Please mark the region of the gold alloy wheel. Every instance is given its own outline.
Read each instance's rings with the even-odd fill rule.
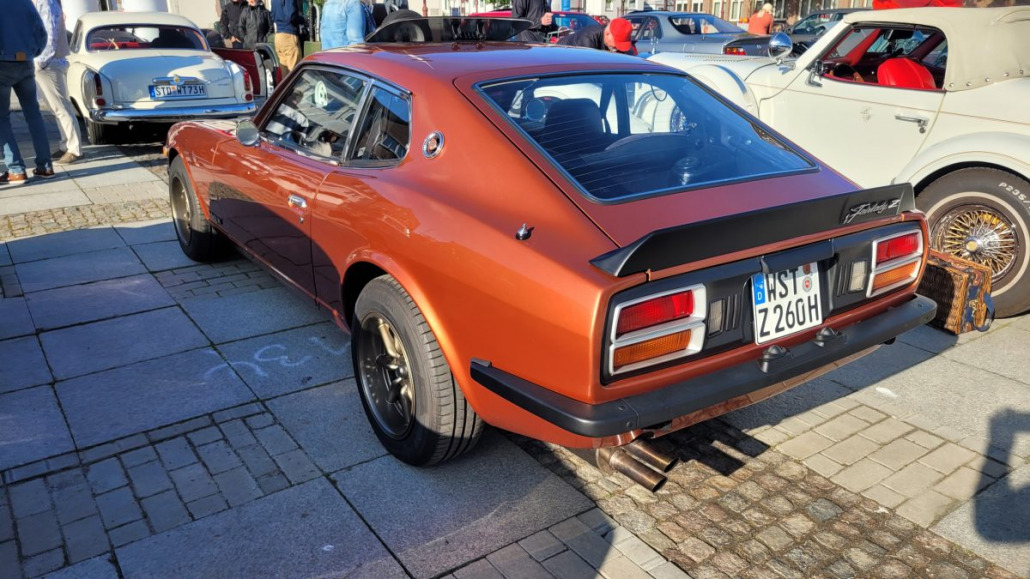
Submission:
[[[937,250],[990,267],[993,273],[991,282],[996,282],[1007,274],[1015,264],[1018,246],[1015,225],[996,209],[985,205],[963,205],[951,209],[932,226],[930,234],[932,245]]]
[[[171,206],[175,228],[179,238],[183,244],[188,246],[191,240],[192,232],[191,224],[192,222],[192,215],[187,191],[181,179],[173,179],[171,195]]]
[[[410,431],[414,423],[414,391],[411,376],[409,360],[399,335],[386,319],[371,313],[362,321],[360,337],[357,342],[357,356],[361,377],[360,384],[377,424],[386,435],[395,439],[403,439]]]

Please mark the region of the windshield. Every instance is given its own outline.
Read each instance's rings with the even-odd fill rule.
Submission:
[[[87,38],[86,45],[89,51],[152,49],[171,49],[206,50],[207,46],[203,37],[197,30],[189,27],[144,25],[122,25],[99,28],[91,30]]]
[[[477,89],[593,199],[618,200],[800,171],[814,166],[803,156],[681,74],[616,74],[552,76],[480,84]]]
[[[669,20],[673,27],[679,32],[683,34],[703,34],[726,33],[742,34],[744,31],[739,27],[714,16],[698,14],[690,14],[692,15],[670,16]]]

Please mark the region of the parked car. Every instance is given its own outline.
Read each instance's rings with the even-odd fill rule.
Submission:
[[[686,74],[633,57],[600,51],[503,42],[528,22],[449,17],[394,21],[378,30],[365,45],[307,56],[251,121],[189,121],[173,126],[168,139],[170,198],[178,241],[186,255],[201,262],[218,257],[220,243],[229,240],[330,313],[351,338],[353,365],[362,403],[379,441],[402,461],[424,466],[455,457],[473,447],[485,424],[578,449],[653,489],[660,485],[670,461],[645,441],[774,394],[848,361],[933,318],[934,302],[914,294],[925,260],[926,224],[906,185],[863,191],[713,94]],[[391,43],[396,38],[432,41]]]
[[[254,113],[254,80],[241,66],[225,60],[212,52],[203,33],[192,22],[181,16],[158,12],[90,12],[80,17],[72,33],[67,80],[69,94],[79,114],[84,118],[90,141],[96,144],[105,142],[110,127],[121,123],[170,122],[193,118],[227,118]]]
[[[598,21],[593,17],[585,13],[564,11],[553,12],[553,24],[556,28],[554,31],[547,34],[547,39],[549,43],[557,43],[561,38],[577,31],[581,29],[600,25]],[[497,10],[489,12],[471,14],[470,17],[487,18],[512,18],[512,11],[508,9],[506,10]]]
[[[809,14],[783,31],[790,36],[795,48],[795,54],[801,55],[816,39],[841,21],[845,15],[866,10],[868,8],[838,8],[834,9],[819,10]]]
[[[915,186],[918,206],[928,214],[931,247],[992,267],[992,293],[999,316],[1010,316],[1030,309],[1030,252],[1028,246],[1030,215],[1030,110],[1025,105],[1030,94],[1030,7],[972,9],[948,7],[869,11],[850,14],[796,61],[778,63],[766,57],[713,63],[673,54],[658,54],[653,60],[685,70],[771,125],[855,182],[866,187],[909,182]]]
[[[749,55],[767,54],[768,46],[768,36],[749,35],[738,26],[709,14],[698,13],[655,11],[630,12],[624,17],[633,24],[636,47],[641,56],[665,52]]]

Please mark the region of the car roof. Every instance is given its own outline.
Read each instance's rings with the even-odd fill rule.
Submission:
[[[870,23],[899,24],[912,24],[933,27],[944,33],[948,43],[948,55],[944,88],[950,91],[965,90],[1013,78],[1030,77],[1030,10],[1030,6],[992,8],[930,7],[855,12],[844,17],[843,22],[854,24]]]
[[[192,28],[198,28],[193,22],[182,16],[165,12],[132,12],[110,11],[101,11],[97,12],[88,12],[82,15],[78,20],[86,30],[99,26],[133,24],[147,24],[184,26]]]
[[[509,42],[460,42],[456,43],[390,43],[362,44],[328,50],[307,57],[304,61],[338,65],[366,72],[412,90],[427,84],[451,84],[457,78],[473,75],[496,79],[552,72],[601,70],[675,72],[671,69],[636,57],[592,49],[550,45],[537,45]]]

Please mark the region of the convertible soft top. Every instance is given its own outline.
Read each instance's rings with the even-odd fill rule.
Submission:
[[[869,23],[914,24],[933,27],[942,31],[948,39],[948,57],[944,88],[950,91],[966,90],[1014,78],[1030,76],[1030,6],[1017,7],[983,8],[928,7],[878,11],[866,11],[849,14],[844,18],[844,22],[855,24]]]

